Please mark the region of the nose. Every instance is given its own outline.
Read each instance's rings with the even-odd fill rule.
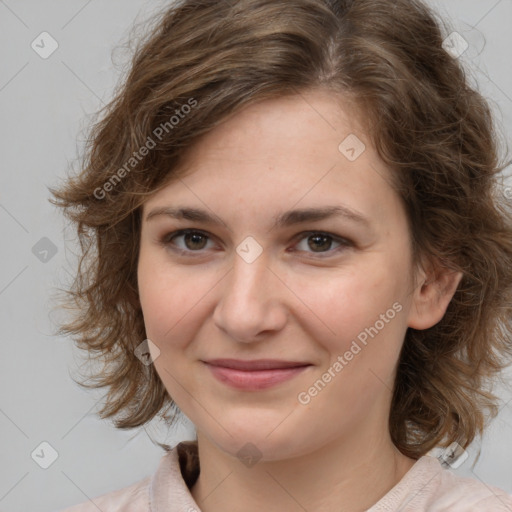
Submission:
[[[277,332],[283,328],[287,319],[287,309],[284,303],[287,289],[285,285],[270,267],[264,252],[256,260],[249,263],[237,254],[235,254],[233,267],[221,282],[219,289],[220,297],[215,308],[213,317],[215,325],[224,332],[232,339],[244,343],[249,343],[261,340],[263,334],[269,335],[273,331]]]

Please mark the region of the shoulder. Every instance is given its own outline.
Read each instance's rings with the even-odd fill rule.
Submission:
[[[432,495],[430,499],[433,505],[439,510],[448,510],[473,512],[512,512],[512,496],[501,489],[491,485],[487,484],[476,478],[461,477],[449,470],[442,467],[436,458],[430,457],[434,462],[437,468],[435,481],[431,487]]]
[[[512,512],[512,496],[501,489],[484,483],[477,479],[462,477],[443,467],[436,457],[425,455],[416,461],[414,465],[396,486],[387,493],[381,500],[368,510],[368,512],[386,512],[396,510],[403,512],[418,512],[422,511],[441,512]]]
[[[151,477],[149,476],[133,484],[117,490],[95,497],[71,507],[59,510],[58,512],[98,512],[99,509],[103,512],[149,512],[150,506],[149,490],[151,481]]]
[[[96,497],[60,511],[58,512],[98,512],[98,508],[104,512],[111,512],[115,511],[124,512],[149,512],[149,490],[151,479],[149,476],[131,485]]]
[[[198,510],[189,489],[199,474],[199,462],[196,441],[182,441],[163,455],[156,470],[153,474],[131,485],[115,491],[104,494],[68,508],[59,510],[58,512],[118,512],[149,512],[155,509],[173,511]]]

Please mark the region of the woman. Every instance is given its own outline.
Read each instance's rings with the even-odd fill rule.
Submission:
[[[115,419],[118,428],[136,428],[172,408],[171,422],[180,409],[196,426],[198,440],[168,448],[153,476],[66,510],[138,511],[299,510],[345,511],[512,510],[512,497],[503,490],[454,475],[448,469],[498,411],[490,383],[511,359],[512,220],[499,188],[500,164],[491,114],[485,100],[468,85],[459,61],[446,49],[436,17],[420,1],[360,0],[243,0],[239,1],[183,0],[164,13],[136,54],[128,77],[93,132],[83,171],[52,194],[77,226],[85,256],[70,294],[80,313],[59,332],[73,335],[81,348],[99,354],[105,364],[94,385],[110,390],[101,417]],[[440,460],[428,454],[438,447],[446,449]]]

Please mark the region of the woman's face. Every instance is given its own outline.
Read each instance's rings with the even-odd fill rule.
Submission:
[[[202,434],[226,452],[234,454],[251,442],[266,460],[282,459],[308,453],[337,440],[386,431],[395,370],[404,336],[414,311],[411,277],[412,267],[410,241],[405,212],[396,192],[389,185],[389,174],[351,114],[331,95],[320,91],[254,104],[224,122],[197,144],[187,159],[188,174],[157,192],[144,204],[138,276],[139,289],[147,336],[160,352],[152,349],[155,367],[169,394]],[[258,367],[260,360],[274,360],[273,369]],[[170,211],[195,211],[175,216]],[[175,233],[186,228],[191,234]]]

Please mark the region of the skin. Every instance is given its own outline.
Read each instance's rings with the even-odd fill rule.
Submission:
[[[138,271],[138,283],[147,336],[161,352],[153,361],[158,374],[178,406],[196,426],[201,472],[191,492],[202,511],[359,511],[371,507],[397,483],[416,461],[401,454],[391,442],[388,427],[391,394],[398,358],[407,328],[425,329],[439,322],[462,276],[437,269],[436,273],[413,267],[406,213],[398,196],[389,183],[389,174],[344,99],[317,89],[299,95],[265,101],[249,106],[227,119],[197,143],[186,159],[187,174],[162,188],[144,203]],[[214,358],[258,359],[269,358],[308,362],[312,365],[292,379],[261,391],[236,390],[215,379],[202,361]],[[351,345],[358,335],[377,321],[397,302],[402,308],[307,404],[299,403],[298,394],[308,390]],[[368,219],[368,226],[340,216],[272,230],[273,217],[290,209],[322,207],[342,204]],[[219,225],[174,219],[161,214],[145,220],[153,208],[177,206],[204,208],[223,222]],[[337,148],[351,132],[364,142],[366,149],[355,161],[349,161]],[[236,250],[249,235],[260,245],[262,253],[249,264]],[[260,460],[249,468],[236,453],[249,442],[257,447]],[[164,244],[159,241],[173,231],[194,228],[207,236],[189,240],[183,235]],[[318,232],[331,234],[331,238],[314,242]],[[187,251],[181,256],[171,248]]]

